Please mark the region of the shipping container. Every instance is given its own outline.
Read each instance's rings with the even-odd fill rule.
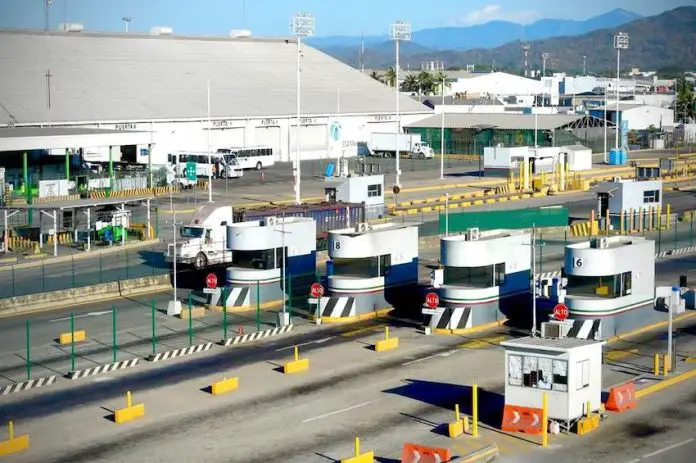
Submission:
[[[361,203],[327,202],[322,203],[282,206],[268,206],[250,209],[237,209],[234,213],[234,222],[262,220],[268,217],[312,217],[316,223],[317,250],[327,250],[328,231],[355,226],[365,220],[365,205]]]

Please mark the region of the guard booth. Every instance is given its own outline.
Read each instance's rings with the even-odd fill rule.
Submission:
[[[311,285],[316,279],[316,224],[313,218],[297,217],[269,217],[262,220],[233,223],[227,225],[227,244],[232,253],[232,262],[225,272],[226,283],[222,293],[212,294],[210,306],[225,305],[228,311],[240,311],[281,306],[291,295],[295,301],[305,301]],[[294,297],[301,293],[305,298]]]
[[[472,228],[461,234],[442,236],[440,240],[441,260],[442,268],[432,271],[431,283],[439,297],[441,307],[424,309],[425,322],[432,332],[442,334],[455,334],[469,328],[507,319],[526,328],[530,317],[531,235],[526,232],[511,230],[499,230],[481,231],[477,228]]]
[[[600,221],[600,227],[606,230],[607,228],[619,231],[623,234],[635,231],[649,230],[658,227],[662,214],[662,192],[663,188],[662,181],[659,177],[659,169],[637,168],[637,175],[643,175],[634,179],[622,179],[618,177],[610,182],[601,182],[598,187],[597,198],[597,210]],[[657,174],[658,178],[652,176]],[[654,170],[656,174],[651,174]]]
[[[594,239],[566,246],[564,261],[565,281],[551,291],[557,302],[562,302],[569,308],[569,319],[562,322],[550,321],[554,328],[542,326],[542,330],[554,329],[563,337],[594,339],[605,339],[637,329],[665,319],[665,314],[656,308],[655,299],[655,242],[642,237],[624,236],[615,236]]]
[[[319,311],[322,322],[339,322],[348,320],[365,319],[383,315],[394,308],[405,310],[418,299],[418,227],[409,225],[360,223],[357,227],[333,231],[329,232],[329,262],[327,262],[327,294],[319,299]]]
[[[548,393],[548,419],[556,422],[563,428],[569,431],[573,424],[584,416],[601,409],[602,379],[602,341],[566,338],[540,338],[524,337],[499,343],[505,350],[505,409],[503,415],[502,430],[535,434],[541,432],[541,424],[543,401],[543,394]]]
[[[370,220],[384,217],[384,176],[380,174],[380,164],[359,163],[355,172],[348,171],[348,159],[341,159],[338,163],[339,168],[335,176],[331,175],[326,176],[325,196],[326,202],[365,203],[366,220]],[[335,174],[330,169],[327,173]]]

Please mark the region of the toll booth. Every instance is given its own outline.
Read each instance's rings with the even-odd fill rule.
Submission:
[[[602,347],[604,343],[600,341],[580,339],[525,337],[499,343],[505,350],[505,411],[503,415],[503,429],[518,426],[518,431],[534,433],[535,429],[524,429],[524,427],[540,426],[544,392],[548,393],[548,419],[555,421],[567,430],[571,429],[572,424],[588,414],[600,410],[602,389]],[[529,419],[530,414],[537,417]]]
[[[655,242],[642,237],[624,236],[615,236],[595,239],[566,246],[564,259],[565,271],[565,287],[552,290],[559,302],[563,302],[569,308],[569,318],[562,322],[551,321],[559,336],[572,338],[605,339],[628,332],[665,319],[665,314],[655,305]],[[542,327],[542,332],[552,327]]]
[[[513,230],[496,230],[484,231],[474,228],[459,234],[440,237],[441,262],[442,268],[433,271],[431,284],[439,296],[440,306],[435,309],[425,308],[423,313],[427,315],[425,322],[432,332],[444,334],[456,332],[507,318],[513,322],[529,324],[530,290],[531,233]]]
[[[292,296],[295,301],[305,300],[310,288],[316,277],[316,224],[313,218],[297,217],[268,217],[263,220],[233,223],[227,225],[227,237],[228,249],[232,251],[232,262],[225,272],[225,287],[223,293],[218,294],[220,303],[225,305],[229,311],[240,311],[258,308],[278,307],[282,305],[286,297]],[[217,305],[218,301],[213,299],[210,304]],[[301,294],[306,297],[296,297]]]
[[[354,172],[350,172],[347,167],[348,163],[346,159],[341,159],[338,164],[339,168],[335,176],[326,175],[325,198],[327,202],[365,203],[366,220],[384,217],[384,176],[380,174],[379,164],[360,163]]]
[[[409,225],[360,223],[357,227],[331,231],[329,235],[329,261],[327,265],[327,294],[319,299],[319,312],[322,322],[345,321],[380,316],[395,308],[399,309],[418,300],[418,227]]]
[[[597,211],[599,215],[601,229],[607,229],[607,220],[611,229],[618,230],[622,233],[626,232],[647,230],[658,227],[662,212],[662,192],[663,188],[662,179],[646,177],[635,179],[622,179],[618,177],[610,182],[600,182],[597,193]]]

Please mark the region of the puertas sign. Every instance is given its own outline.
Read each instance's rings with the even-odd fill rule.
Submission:
[[[196,167],[196,163],[191,161],[187,161],[185,169],[185,173],[186,179],[192,181],[196,181],[197,177]]]

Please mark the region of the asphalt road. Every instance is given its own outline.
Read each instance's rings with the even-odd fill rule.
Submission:
[[[351,456],[353,437],[360,436],[363,450],[371,449],[384,461],[398,461],[403,442],[442,443],[459,449],[476,447],[492,441],[497,442],[504,458],[552,461],[587,461],[588,454],[598,461],[626,461],[627,449],[636,448],[641,456],[652,450],[642,446],[655,415],[625,420],[631,414],[612,415],[599,432],[583,438],[572,435],[551,437],[552,448],[542,455],[534,438],[497,433],[493,428],[498,426],[504,375],[503,354],[497,343],[516,334],[502,328],[476,341],[461,337],[426,337],[407,327],[392,329],[401,342],[398,350],[377,354],[367,347],[380,337],[376,331],[360,331],[361,326],[323,328],[300,336],[169,363],[99,379],[87,379],[75,385],[63,384],[0,400],[0,413],[21,424],[17,431],[31,434],[32,449],[7,461],[102,462],[120,461],[125,457],[141,461],[205,462],[228,461],[265,462],[269,461],[310,462],[334,461]],[[664,338],[651,333],[609,347],[603,371],[603,388],[642,375],[651,367],[653,352],[665,352]],[[481,437],[474,441],[465,438],[451,441],[441,436],[442,424],[451,421],[453,405],[459,403],[463,413],[470,414],[470,384],[479,384]],[[133,390],[135,403],[145,403],[147,416],[137,422],[117,427],[107,419],[114,407],[121,407],[123,390]],[[692,405],[676,404],[671,393],[662,393],[660,406],[672,429],[693,430]],[[301,355],[311,358],[310,371],[286,377],[273,369],[291,357],[291,347],[301,343]],[[225,396],[211,397],[205,391],[205,385],[230,373],[240,378],[240,389]],[[696,347],[695,324],[686,322],[677,326],[680,354]],[[651,409],[649,400],[642,400],[637,412]],[[598,443],[589,447],[589,438]]]

